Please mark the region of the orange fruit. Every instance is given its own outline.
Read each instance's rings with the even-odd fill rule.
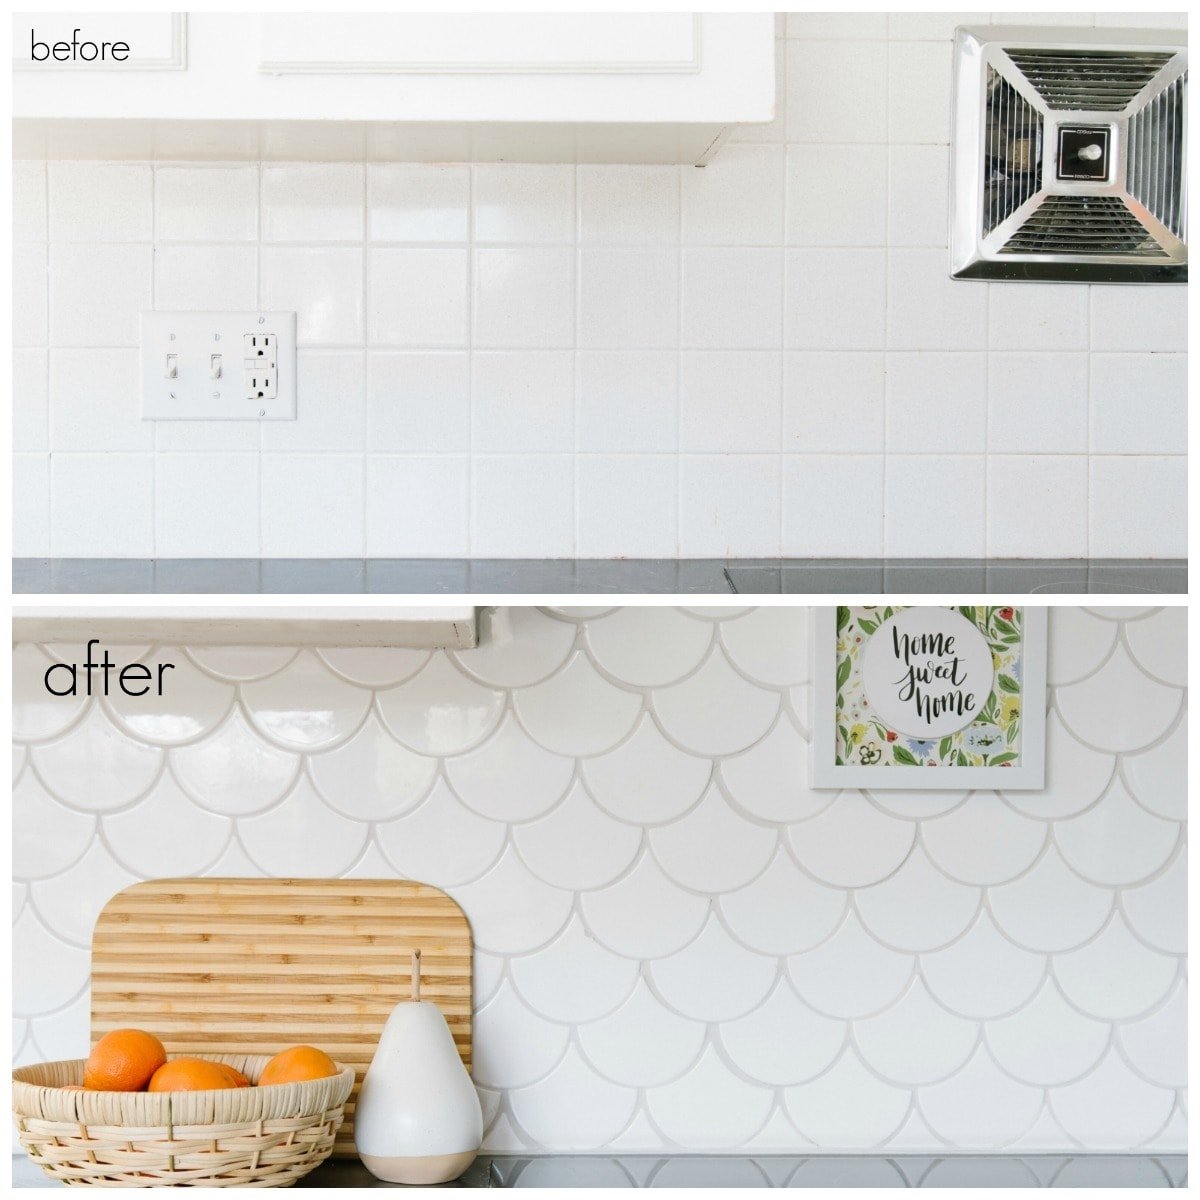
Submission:
[[[313,1046],[301,1045],[288,1048],[275,1055],[264,1068],[257,1082],[258,1087],[319,1079],[339,1074],[339,1068],[327,1054]]]
[[[230,1070],[221,1064],[206,1060],[185,1057],[175,1059],[161,1066],[154,1074],[149,1083],[149,1092],[198,1091],[228,1089],[238,1087]]]
[[[240,1071],[228,1064],[218,1064],[230,1075],[236,1087],[250,1087],[249,1079]]]
[[[163,1044],[153,1035],[138,1029],[120,1029],[108,1032],[97,1042],[85,1064],[83,1086],[88,1090],[144,1091],[152,1076],[167,1061]]]

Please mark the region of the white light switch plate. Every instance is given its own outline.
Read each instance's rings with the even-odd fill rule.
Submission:
[[[296,418],[296,314],[292,312],[249,312],[223,313],[191,312],[142,312],[141,317],[141,387],[143,420],[292,420]]]

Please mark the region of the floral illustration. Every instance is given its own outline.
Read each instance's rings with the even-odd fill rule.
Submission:
[[[953,606],[955,610],[979,629],[990,645],[995,673],[993,690],[970,725],[941,739],[917,739],[886,727],[870,706],[863,689],[861,666],[864,647],[882,624],[902,609],[888,606],[837,607],[836,686],[837,765],[965,767],[1010,766],[1019,761],[1021,748],[1023,611],[1019,606]]]

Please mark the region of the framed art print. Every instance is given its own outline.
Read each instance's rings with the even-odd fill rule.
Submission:
[[[961,605],[957,606],[845,606],[818,609],[813,623],[815,678],[811,772],[813,787],[930,790],[1000,789],[1035,790],[1044,787],[1047,609],[1020,605]]]

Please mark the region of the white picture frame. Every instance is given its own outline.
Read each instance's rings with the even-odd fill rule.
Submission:
[[[810,784],[817,789],[861,789],[873,791],[969,791],[973,790],[1034,791],[1045,787],[1046,692],[1047,674],[1047,610],[1044,606],[1014,605],[1022,615],[1020,695],[1023,713],[1019,759],[1005,766],[987,765],[938,766],[928,770],[838,762],[838,631],[836,606],[816,608],[812,625],[812,660],[814,668],[812,738],[810,749]]]

